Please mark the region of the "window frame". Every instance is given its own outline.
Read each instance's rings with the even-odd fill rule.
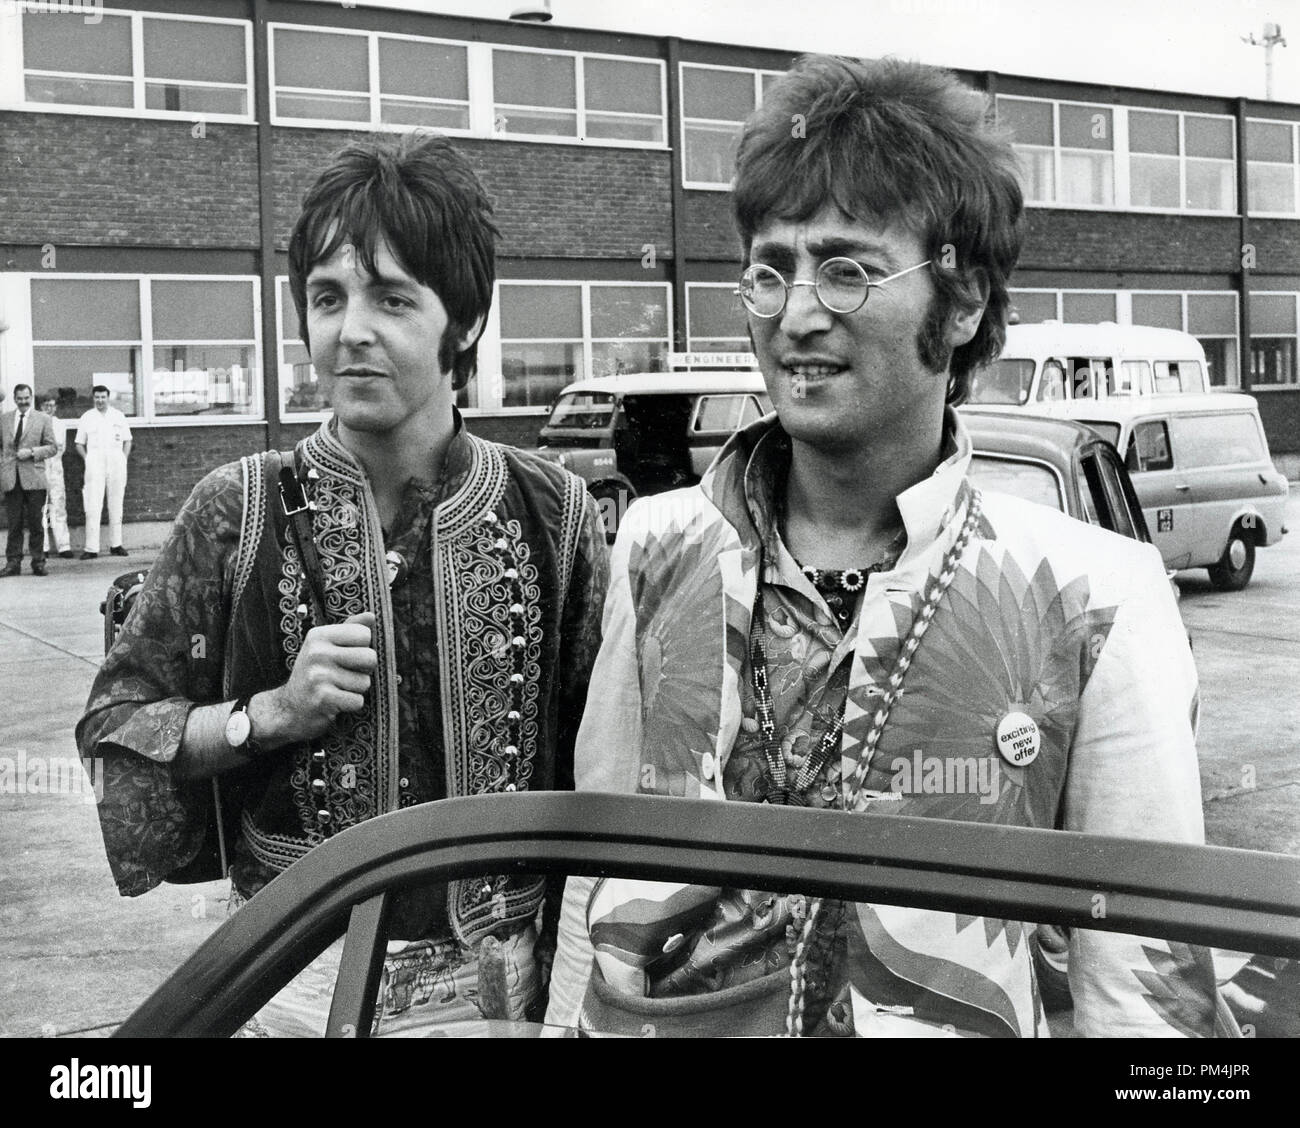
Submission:
[[[1294,308],[1296,330],[1291,333],[1258,332],[1252,327],[1250,351],[1252,376],[1250,390],[1251,395],[1290,391],[1300,388],[1300,291],[1275,291],[1250,289],[1249,298],[1260,297],[1274,297],[1291,298]],[[1292,379],[1285,383],[1256,383],[1253,375],[1255,346],[1258,341],[1292,341]]]
[[[749,336],[723,337],[705,336],[692,333],[691,311],[692,307],[692,291],[697,288],[706,289],[720,289],[734,294],[738,284],[729,282],[688,281],[685,286],[686,306],[686,352],[730,351],[752,353],[752,345]],[[735,346],[722,350],[704,349],[695,345],[697,341],[709,342],[726,341],[735,342]],[[742,321],[746,318],[737,296],[734,301],[740,306]]]
[[[247,124],[255,123],[255,99],[253,65],[253,24],[249,19],[154,12],[103,7],[102,16],[129,17],[131,29],[131,74],[120,79],[129,82],[132,90],[132,106],[100,106],[92,104],[46,102],[27,99],[26,80],[29,73],[41,76],[101,79],[106,76],[74,71],[35,70],[26,66],[21,22],[13,51],[16,61],[13,95],[0,102],[0,109],[14,109],[30,112],[138,118],[177,121]],[[241,90],[245,96],[247,109],[243,114],[188,110],[160,110],[147,107],[147,87],[164,80],[151,80],[144,70],[144,20],[231,25],[243,28],[245,80],[243,84],[198,80],[172,84],[227,90]],[[21,19],[48,19],[57,15],[84,17],[79,13],[34,13],[20,10],[15,14]]]
[[[754,91],[754,105],[751,114],[761,106],[763,98],[763,78],[784,75],[785,71],[759,68],[681,61],[678,68],[679,117],[682,139],[682,186],[690,190],[731,192],[732,180],[725,183],[690,180],[687,170],[686,149],[686,136],[691,124],[716,127],[722,125],[734,126],[737,132],[743,127],[743,119],[739,122],[718,118],[687,117],[685,103],[685,72],[687,68],[702,70],[751,74]]]
[[[428,128],[449,136],[475,136],[475,108],[474,53],[478,45],[464,41],[365,29],[343,28],[270,21],[267,26],[268,42],[268,87],[271,125],[283,127],[380,132],[408,132],[416,128]],[[367,87],[364,92],[337,89],[281,86],[277,80],[277,59],[276,32],[283,31],[355,37],[366,41]],[[438,99],[385,93],[380,84],[380,39],[387,39],[461,48],[466,52],[466,99]],[[312,118],[282,115],[279,108],[279,98],[282,91],[291,95],[341,94],[368,102],[369,120],[353,120],[338,118]],[[465,105],[468,127],[422,127],[382,121],[384,98],[424,105]]]
[[[484,88],[487,92],[488,138],[535,143],[564,143],[603,147],[631,148],[665,150],[669,147],[666,79],[667,69],[664,60],[647,56],[631,56],[602,52],[580,51],[491,43],[487,46],[487,74]],[[495,56],[498,51],[539,54],[570,57],[574,63],[576,132],[574,136],[498,131],[495,126],[498,106],[495,96]],[[594,59],[655,65],[658,71],[659,112],[655,114],[626,111],[589,110],[586,106],[585,63],[586,59]],[[587,112],[602,115],[642,118],[659,121],[663,138],[658,142],[620,138],[591,138],[586,136]],[[557,108],[510,103],[505,105],[525,109],[545,110]]]
[[[34,372],[35,349],[49,347],[139,347],[141,359],[140,403],[144,410],[128,417],[131,427],[157,427],[265,424],[265,364],[261,322],[262,300],[260,276],[248,274],[217,274],[61,272],[55,273],[28,273],[21,275],[30,309],[32,281],[102,281],[133,282],[139,287],[139,337],[111,339],[37,339],[33,330],[28,338],[26,360],[29,372]],[[154,356],[156,348],[178,346],[251,347],[253,355],[253,372],[250,379],[249,402],[252,409],[249,413],[195,416],[158,414],[154,408]],[[151,283],[167,281],[252,283],[252,338],[202,339],[183,340],[159,338],[154,332]]]
[[[998,93],[995,102],[1013,101],[1052,105],[1053,200],[1049,201],[1025,199],[1026,207],[1110,212],[1130,211],[1135,213],[1227,217],[1239,215],[1241,205],[1237,189],[1237,156],[1239,149],[1235,115],[1197,111],[1048,98],[1030,95]],[[1062,146],[1060,129],[1060,110],[1061,106],[1076,106],[1110,111],[1112,126],[1112,187],[1114,202],[1109,204],[1061,202],[1061,160],[1063,152],[1078,153],[1101,152]],[[1132,158],[1154,156],[1179,161],[1179,207],[1169,207],[1132,203]],[[1187,207],[1187,165],[1189,161],[1219,161],[1232,166],[1232,195],[1225,209],[1207,209]],[[1178,115],[1178,155],[1134,153],[1130,145],[1129,116],[1130,112]],[[1186,120],[1188,116],[1220,119],[1230,124],[1232,158],[1188,157],[1186,150]],[[1048,147],[1035,143],[1013,143],[1013,149],[1042,151]]]
[[[1249,188],[1250,166],[1255,164],[1276,167],[1288,167],[1283,162],[1253,159],[1249,155],[1248,147],[1249,141],[1248,136],[1246,157],[1247,169],[1247,192],[1252,198],[1248,213],[1251,217],[1292,219],[1300,218],[1300,122],[1292,120],[1249,117],[1246,124],[1253,122],[1264,125],[1283,125],[1290,128],[1292,137],[1292,157],[1289,165],[1292,177],[1292,188],[1293,210],[1288,212],[1268,211],[1258,209],[1253,205],[1253,195]]]
[[[570,382],[595,378],[593,370],[593,345],[622,341],[644,341],[663,344],[665,360],[672,350],[673,298],[672,285],[667,282],[628,279],[624,280],[536,279],[512,277],[497,280],[494,286],[492,312],[485,334],[493,332],[492,347],[488,354],[495,361],[495,387],[479,386],[480,411],[493,414],[531,414],[546,413],[546,408],[535,406],[505,406],[505,377],[501,369],[506,344],[581,343],[583,353],[582,371],[575,373]],[[533,286],[579,287],[580,292],[582,337],[524,338],[503,336],[500,327],[500,314],[503,307],[502,286]],[[593,337],[591,330],[591,309],[590,292],[593,287],[632,287],[658,288],[665,297],[665,327],[667,331],[664,337]],[[484,366],[480,362],[480,376]]]

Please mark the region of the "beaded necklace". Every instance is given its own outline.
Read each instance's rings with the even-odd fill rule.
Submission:
[[[901,693],[903,682],[922,639],[956,573],[959,562],[977,525],[982,507],[982,496],[978,490],[972,490],[964,522],[955,540],[945,555],[937,575],[930,577],[922,604],[899,651],[895,664],[887,680],[887,689],[876,711],[855,771],[848,784],[849,793],[844,805],[845,812],[855,808],[891,710]],[[819,897],[808,902],[790,966],[791,986],[786,1026],[787,1037],[802,1037],[805,987],[805,970],[810,944],[824,900]],[[755,688],[761,727],[775,722],[765,663],[753,662]],[[823,737],[824,746],[833,731],[836,742],[842,730],[842,714]],[[783,758],[778,772],[773,766],[773,778],[782,787],[786,776]],[[766,730],[764,726],[764,751],[771,768]],[[755,618],[761,609],[761,588]],[[751,624],[751,647],[754,639],[754,628]],[[815,757],[809,755],[805,768]],[[817,758],[822,758],[820,745]]]

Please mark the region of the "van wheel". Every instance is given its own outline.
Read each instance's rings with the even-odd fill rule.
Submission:
[[[1252,577],[1255,561],[1255,545],[1253,537],[1238,524],[1233,529],[1223,555],[1217,564],[1208,568],[1209,579],[1216,589],[1224,591],[1239,591],[1245,588]]]

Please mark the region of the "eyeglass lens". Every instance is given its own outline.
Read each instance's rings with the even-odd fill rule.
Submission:
[[[855,312],[864,303],[870,286],[868,276],[859,264],[848,258],[831,258],[822,263],[816,275],[815,287],[818,298],[827,309],[839,313]],[[780,313],[786,303],[789,285],[778,271],[764,264],[752,264],[741,278],[740,293],[745,305],[758,316],[771,317]]]

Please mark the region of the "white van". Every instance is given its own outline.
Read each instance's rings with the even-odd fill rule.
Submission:
[[[1011,410],[1022,408],[1037,414],[1063,414],[1062,405],[1071,401],[1168,394],[1198,394],[1208,392],[1206,359],[1202,346],[1194,337],[1176,330],[1102,322],[1097,324],[1077,324],[1050,321],[1008,326],[1006,343],[998,360],[973,374],[967,403],[984,408]]]
[[[1170,569],[1207,567],[1212,584],[1222,590],[1241,590],[1253,574],[1256,548],[1276,543],[1285,532],[1284,510],[1289,488],[1286,478],[1275,470],[1254,397],[1245,394],[1216,394],[1131,396],[1069,402],[1064,409],[1068,417],[1091,426],[1116,446],[1128,469],[1154,541]]]

